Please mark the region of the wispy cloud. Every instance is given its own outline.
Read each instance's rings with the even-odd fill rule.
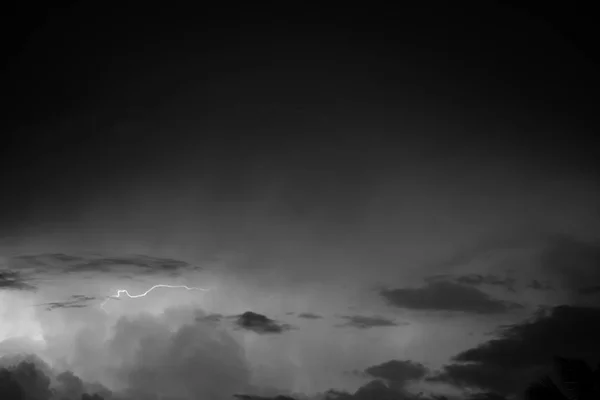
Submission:
[[[89,306],[92,301],[96,300],[96,297],[87,296],[83,295],[71,295],[67,300],[61,301],[38,304],[38,306],[46,306],[47,311],[51,311],[60,308],[84,308]]]
[[[7,290],[24,290],[31,291],[36,290],[36,287],[32,284],[24,277],[18,271],[8,270],[2,270],[0,273],[0,290],[4,289]]]
[[[30,267],[41,273],[85,273],[90,272],[109,273],[121,273],[152,274],[157,273],[177,275],[185,271],[202,269],[185,261],[169,258],[156,257],[145,255],[130,255],[110,257],[98,255],[72,255],[61,253],[44,253],[40,254],[15,256],[11,261],[25,268]]]
[[[362,329],[366,329],[378,327],[392,327],[402,325],[406,325],[409,323],[404,323],[400,324],[390,319],[380,316],[372,316],[353,315],[349,316],[340,316],[347,321],[345,323],[336,325],[338,327],[350,327]]]
[[[458,275],[447,274],[435,275],[425,278],[425,282],[430,282],[449,281],[471,286],[482,286],[486,285],[491,286],[497,286],[502,287],[509,291],[514,292],[515,290],[516,279],[509,277],[503,277],[493,274],[484,274],[471,273]]]
[[[297,315],[298,318],[309,319],[320,319],[324,318],[320,315],[312,313],[301,313]]]

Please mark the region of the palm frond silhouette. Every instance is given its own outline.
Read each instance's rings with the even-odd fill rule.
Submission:
[[[600,365],[594,370],[585,361],[578,359],[559,357],[555,357],[554,361],[556,369],[560,382],[555,382],[550,376],[545,376],[538,381],[530,385],[525,392],[525,396],[527,400],[596,400],[600,399]]]

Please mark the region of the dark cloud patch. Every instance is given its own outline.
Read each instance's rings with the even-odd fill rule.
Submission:
[[[386,300],[388,304],[396,307],[419,310],[455,311],[478,314],[498,314],[521,308],[523,307],[516,303],[498,300],[475,287],[447,281],[430,281],[424,286],[416,288],[384,289],[380,291],[381,296]]]
[[[384,317],[378,316],[369,316],[353,315],[351,316],[340,316],[347,321],[346,322],[335,326],[340,327],[350,327],[362,329],[366,329],[378,327],[386,327],[399,326],[400,324],[390,319]],[[408,323],[403,323],[404,326]]]
[[[235,322],[236,326],[242,329],[252,331],[261,334],[278,333],[282,333],[291,329],[292,329],[291,325],[280,323],[263,315],[249,311],[237,316]]]
[[[199,270],[200,267],[192,265],[185,261],[167,258],[154,257],[145,255],[133,255],[114,257],[105,257],[98,255],[70,255],[62,253],[46,253],[35,255],[25,255],[14,257],[13,262],[25,263],[26,266],[34,267],[38,272],[59,273],[100,272],[114,272],[121,273],[126,272],[143,273],[166,273],[172,275],[176,275],[184,271],[195,270]]]
[[[36,290],[36,287],[32,284],[17,271],[9,270],[0,271],[0,290],[4,289],[7,290],[26,290],[31,291]]]
[[[594,242],[585,242],[569,236],[563,235],[558,235],[548,240],[547,244],[540,257],[540,261],[542,269],[557,278],[563,288],[574,294],[579,294],[580,290],[593,286],[600,286],[600,243]]]
[[[218,313],[214,313],[210,314],[201,316],[197,316],[196,319],[198,321],[219,322],[225,317],[222,314]]]
[[[428,373],[428,369],[422,364],[408,360],[391,360],[381,364],[369,367],[364,372],[374,378],[378,378],[402,387],[408,382],[422,379]]]
[[[86,270],[95,271],[110,271],[120,267],[130,267],[151,272],[175,272],[186,269],[196,269],[188,263],[183,261],[171,259],[153,257],[142,255],[134,255],[136,256],[99,258],[90,260],[72,265],[69,269],[71,271],[82,271]]]
[[[312,313],[301,313],[297,315],[298,318],[309,319],[320,319],[324,318],[320,315]]]
[[[60,308],[84,308],[89,306],[92,301],[96,300],[96,297],[87,296],[83,295],[71,295],[67,300],[63,301],[44,303],[38,305],[41,306],[46,306],[46,309],[49,311]]]
[[[459,354],[453,358],[454,363],[445,366],[441,373],[430,379],[443,381],[462,387],[480,388],[504,395],[522,392],[527,384],[539,377],[550,368],[555,356],[581,359],[593,364],[597,363],[600,356],[600,309],[587,307],[560,306],[553,308],[540,310],[530,319],[522,323],[502,327],[498,332],[498,337]]]
[[[288,396],[282,395],[278,395],[274,397],[269,397],[253,395],[245,394],[234,394],[233,397],[238,399],[247,400],[296,400],[293,398]]]
[[[392,387],[382,380],[377,379],[369,382],[359,388],[353,393],[337,390],[330,390],[325,393],[324,400],[370,400],[374,399],[381,400],[405,400],[415,397],[403,390]]]

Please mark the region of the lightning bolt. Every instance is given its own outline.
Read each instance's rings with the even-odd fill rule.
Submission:
[[[143,293],[136,295],[132,295],[125,289],[118,289],[115,295],[108,296],[100,306],[106,313],[106,311],[104,307],[107,302],[112,299],[119,299],[121,296],[121,294],[125,294],[128,297],[133,299],[137,298],[144,297],[152,291],[157,288],[166,288],[181,289],[185,289],[189,291],[194,290],[205,291],[209,291],[209,289],[196,287],[189,287],[185,285],[176,285],[158,284],[153,286]]]

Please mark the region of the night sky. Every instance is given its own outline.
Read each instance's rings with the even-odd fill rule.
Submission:
[[[600,149],[593,139],[600,130],[597,95],[600,85],[592,10],[542,4],[525,8],[498,2],[393,7],[282,5],[219,6],[171,4],[65,2],[54,8],[16,5],[2,16],[2,89],[5,99],[0,147],[0,398],[37,400],[109,400],[276,399],[401,400],[445,395],[451,400],[520,399],[528,385],[551,371],[553,357],[575,357],[597,366],[600,359]],[[187,286],[206,290],[158,287],[139,298],[116,297],[118,289],[141,295],[156,285]]]

